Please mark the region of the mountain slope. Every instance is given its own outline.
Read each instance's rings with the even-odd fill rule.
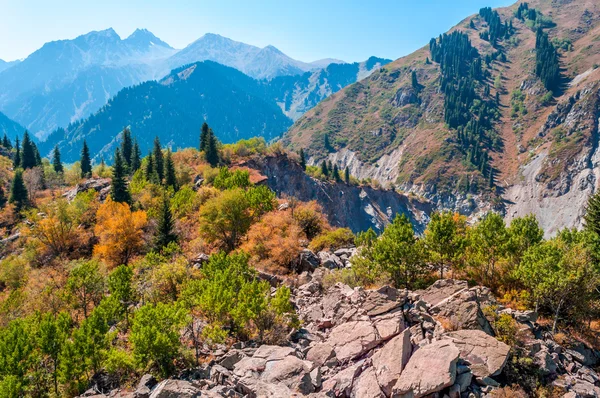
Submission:
[[[492,10],[467,18],[449,32],[463,32],[476,52],[471,61],[469,57],[450,58],[444,63],[432,62],[436,57],[432,49],[450,50],[454,36],[439,37],[429,46],[387,65],[366,79],[331,96],[300,118],[284,137],[285,144],[292,149],[305,148],[314,163],[327,158],[361,178],[374,178],[426,196],[443,208],[448,208],[472,215],[494,208],[505,213],[508,219],[533,211],[550,235],[563,226],[580,226],[583,205],[598,183],[598,121],[600,114],[597,104],[600,86],[600,5],[592,0],[539,0],[530,2],[527,10],[516,16],[523,2],[498,10],[499,25]],[[536,73],[536,65],[547,67],[550,61],[542,58],[536,61],[536,30],[542,28],[556,48],[562,79],[551,94]],[[472,83],[473,91],[463,97],[457,90],[463,87],[462,82]],[[490,35],[503,32],[493,46]],[[481,75],[473,74],[477,64],[481,63]],[[457,77],[451,66],[463,71]],[[454,105],[463,107],[457,114]]]
[[[362,77],[371,73],[389,61],[372,57],[367,62],[351,64],[331,64],[326,69],[295,76],[283,76],[268,80],[255,80],[234,69],[209,61],[194,64],[175,70],[159,82],[149,82],[123,89],[98,112],[90,117],[69,125],[66,130],[58,129],[41,145],[42,153],[48,153],[58,141],[66,149],[62,156],[69,162],[77,159],[81,137],[87,137],[92,150],[103,150],[102,156],[109,159],[112,154],[111,143],[125,126],[130,126],[144,148],[150,145],[157,131],[163,142],[172,142],[176,147],[197,146],[197,131],[205,119],[214,128],[219,139],[227,143],[254,136],[261,136],[269,140],[279,136],[291,125],[292,120],[327,96]],[[68,88],[64,97],[66,101],[73,91]],[[69,149],[68,141],[74,141],[74,150]]]
[[[227,143],[260,135],[268,140],[279,135],[290,126],[291,122],[273,102],[264,99],[264,89],[261,83],[232,68],[227,67],[208,61],[179,68],[159,82],[152,81],[124,89],[113,98],[99,111],[87,119],[70,125],[66,130],[60,129],[53,133],[39,148],[44,153],[48,153],[57,142],[60,146],[63,159],[68,162],[78,160],[83,138],[87,140],[91,153],[95,154],[97,162],[102,157],[110,159],[119,134],[125,126],[130,126],[138,140],[144,154],[150,149],[155,136],[159,136],[163,144],[179,147],[198,146],[199,127],[206,120],[216,132],[220,140]]]
[[[10,119],[4,114],[0,112],[0,137],[3,137],[5,133],[12,141],[17,136],[21,136],[26,129],[16,122]]]
[[[0,59],[0,72],[1,72],[19,63],[21,61],[14,61],[8,62]]]
[[[0,74],[0,109],[38,135],[44,137],[57,127],[64,126],[95,111],[122,88],[155,77],[156,63],[177,52],[148,31],[137,30],[129,38],[122,40],[112,28],[104,31],[87,33],[72,40],[63,40],[48,43],[21,62],[6,70]]]
[[[166,62],[171,69],[187,64],[207,60],[212,61],[235,68],[256,79],[270,79],[278,76],[289,75],[297,75],[309,71],[325,67],[331,63],[327,60],[323,60],[315,65],[295,60],[286,55],[276,48],[272,46],[261,48],[232,40],[216,34],[206,34],[173,56]]]

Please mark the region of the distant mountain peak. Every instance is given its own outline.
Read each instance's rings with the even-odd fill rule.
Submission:
[[[78,39],[103,38],[117,40],[121,40],[120,36],[117,33],[112,27],[109,28],[104,30],[96,31],[92,31],[82,35],[81,35],[75,39]]]
[[[131,35],[125,39],[125,42],[132,44],[136,46],[151,46],[156,45],[167,48],[172,49],[172,47],[167,43],[163,41],[147,29],[143,29],[137,28]]]

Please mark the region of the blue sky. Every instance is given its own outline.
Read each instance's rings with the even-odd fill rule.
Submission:
[[[443,32],[483,6],[499,7],[513,4],[513,0],[338,0],[306,0],[300,1],[272,0],[239,1],[227,0],[25,0],[0,0],[0,59],[9,60],[24,58],[48,41],[72,38],[92,30],[102,30],[112,26],[123,39],[137,28],[146,28],[175,48],[182,48],[208,32],[215,33],[261,47],[271,44],[290,56],[307,62],[323,58],[335,58],[347,61],[361,61],[372,55],[394,59],[407,54],[426,44],[431,37]]]

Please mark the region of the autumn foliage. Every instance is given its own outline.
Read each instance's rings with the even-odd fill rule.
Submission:
[[[143,211],[134,211],[132,212],[128,204],[115,202],[108,198],[104,204],[99,207],[97,214],[97,223],[94,229],[95,233],[99,239],[99,243],[94,247],[94,255],[103,259],[110,265],[115,266],[128,263],[140,250],[143,246],[144,242],[143,235],[143,229],[147,223],[147,214]]]

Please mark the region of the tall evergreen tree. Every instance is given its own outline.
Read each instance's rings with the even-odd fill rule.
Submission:
[[[131,163],[133,147],[133,143],[130,129],[126,127],[123,130],[121,140],[121,153],[124,163],[127,168],[131,169]]]
[[[164,175],[164,159],[161,144],[159,139],[157,135],[154,141],[153,152],[154,168],[158,176],[160,182],[162,182]]]
[[[324,159],[323,162],[321,164],[321,171],[324,176],[327,177],[329,176],[329,169],[326,161]]]
[[[218,146],[218,141],[212,129],[209,128],[207,143],[205,151],[205,156],[206,160],[212,167],[216,167],[219,163],[220,158]]]
[[[53,151],[53,158],[52,162],[53,168],[56,173],[62,173],[64,170],[61,160],[61,157],[58,145],[57,143]]]
[[[596,235],[600,236],[600,192],[597,192],[588,198],[588,201],[586,209],[586,213],[584,217],[585,223],[585,228],[590,231],[595,233]]]
[[[169,245],[169,243],[177,241],[177,236],[174,231],[174,222],[172,214],[170,207],[170,202],[168,196],[165,191],[163,198],[159,214],[157,226],[157,234],[155,240],[156,247],[160,249]]]
[[[91,159],[89,149],[85,140],[83,142],[83,147],[82,147],[80,164],[81,170],[81,176],[82,178],[86,178],[91,176],[92,170]]]
[[[559,56],[554,46],[549,39],[547,34],[541,28],[537,30],[536,39],[536,74],[540,79],[546,88],[548,90],[554,92],[559,88],[561,78],[560,73]]]
[[[349,167],[346,167],[345,170],[345,182],[348,184],[350,184],[350,174]]]
[[[125,165],[119,148],[117,148],[115,152],[113,170],[112,180],[111,185],[111,190],[110,194],[113,201],[118,202],[131,203],[131,197],[127,186]]]
[[[341,180],[339,172],[339,169],[336,163],[333,168],[332,176],[336,182]]]
[[[5,132],[3,139],[2,140],[2,146],[7,149],[12,149],[12,145],[9,138],[7,136]]]
[[[14,177],[11,186],[11,190],[9,200],[10,203],[15,205],[17,211],[19,211],[28,204],[28,192],[25,186],[23,178],[23,173],[22,169],[16,169]]]
[[[209,136],[209,130],[210,130],[208,125],[205,121],[202,125],[201,130],[199,148],[200,151],[204,151],[207,149]]]
[[[36,159],[36,155],[35,151],[34,146],[27,131],[25,131],[23,138],[22,144],[21,159],[20,167],[24,169],[24,170],[29,169],[35,167],[38,163]]]
[[[145,176],[148,181],[152,181],[155,174],[155,170],[154,161],[152,153],[148,153],[150,154],[147,157],[147,159],[145,167]]]
[[[141,152],[137,139],[134,139],[130,162],[130,169],[131,173],[135,173],[141,166]]]
[[[0,208],[4,208],[5,204],[6,206],[7,199],[6,197],[4,188],[0,185]]]
[[[21,163],[21,152],[19,139],[17,136],[16,139],[15,149],[16,149],[15,155],[13,161],[13,167],[15,168],[20,167]]]
[[[165,187],[172,187],[175,192],[177,192],[179,188],[176,176],[175,166],[173,160],[170,148],[167,152],[165,160],[165,168],[164,172],[165,178]]]
[[[302,148],[301,148],[299,152],[300,160],[300,165],[304,171],[305,169],[306,171],[306,163],[305,154]]]
[[[36,167],[42,166],[42,159],[40,153],[36,144],[32,141],[32,145],[34,154],[34,158],[36,163]]]

